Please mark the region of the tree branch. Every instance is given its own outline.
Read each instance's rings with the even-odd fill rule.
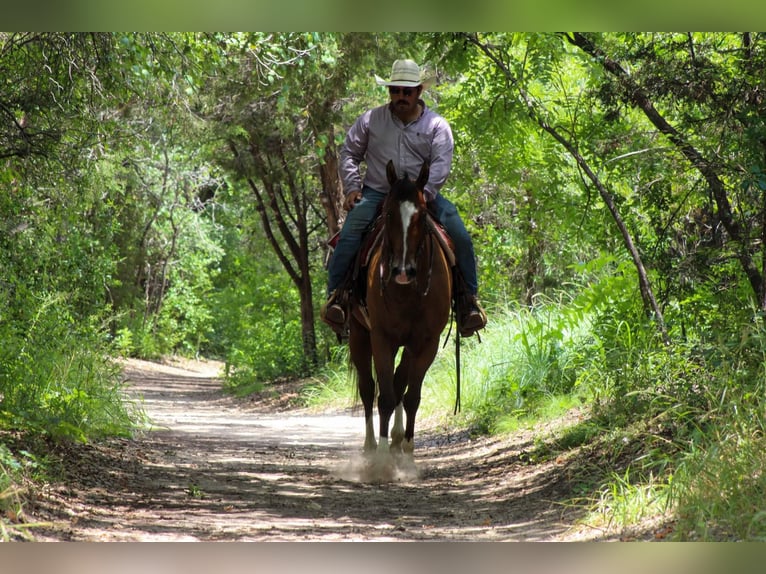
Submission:
[[[591,56],[619,81],[624,88],[629,103],[642,110],[651,123],[674,144],[677,148],[702,175],[707,183],[717,205],[719,219],[733,241],[739,244],[738,258],[759,302],[764,300],[762,275],[751,257],[747,240],[742,231],[740,224],[734,217],[726,189],[714,166],[669,123],[655,108],[648,96],[633,80],[625,69],[596,46],[582,32],[565,36],[569,42]]]
[[[494,62],[506,77],[510,84],[514,85],[530,117],[546,132],[564,147],[595,186],[609,210],[622,236],[627,249],[631,255],[638,274],[640,290],[645,307],[651,312],[664,342],[669,344],[669,339],[662,312],[657,303],[645,268],[639,252],[634,243],[630,233],[618,210],[611,194],[606,188],[585,159],[579,152],[573,142],[565,137],[559,130],[548,124],[541,112],[539,104],[535,104],[532,99],[504,62],[487,46],[481,43],[476,35],[468,35],[468,41],[472,43]]]

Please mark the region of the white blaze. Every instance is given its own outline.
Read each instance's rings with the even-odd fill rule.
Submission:
[[[403,245],[402,258],[400,266],[404,271],[407,257],[407,237],[408,231],[412,218],[417,211],[417,208],[413,202],[407,201],[400,204],[400,211],[402,223],[403,241]]]

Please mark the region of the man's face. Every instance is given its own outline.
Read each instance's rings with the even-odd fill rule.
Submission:
[[[389,91],[391,102],[397,115],[407,115],[412,113],[417,107],[417,103],[420,92],[420,87],[411,87],[389,86]]]

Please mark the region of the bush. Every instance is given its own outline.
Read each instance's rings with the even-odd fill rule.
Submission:
[[[109,435],[127,435],[140,415],[139,411],[124,400],[120,370],[109,358],[109,350],[103,330],[93,322],[75,325],[67,308],[65,296],[50,294],[42,298],[35,309],[31,309],[31,321],[25,323],[8,321],[0,321],[0,335],[4,343],[0,353],[0,427],[28,430],[56,437],[66,437],[81,441]]]
[[[275,273],[266,268],[272,263],[268,257],[241,258],[231,254],[224,262],[225,271],[217,280],[218,287],[211,299],[211,307],[216,310],[206,347],[209,354],[218,357],[226,362],[227,381],[230,388],[255,385],[279,378],[306,375],[311,367],[308,357],[304,355],[300,317],[300,299],[291,281],[285,274]]]

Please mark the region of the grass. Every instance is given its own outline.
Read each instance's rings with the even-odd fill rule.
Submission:
[[[659,521],[669,520],[671,507],[670,485],[651,475],[637,480],[632,477],[628,469],[623,474],[611,473],[606,481],[599,488],[595,497],[589,501],[592,510],[582,522],[589,527],[599,530],[605,534],[627,532],[643,532],[648,528],[644,525],[648,522],[650,530]]]
[[[678,453],[665,466],[658,464],[663,456],[650,452],[634,458],[622,474],[611,473],[593,493],[579,501],[591,509],[582,524],[607,533],[632,532],[655,528],[654,538],[682,541],[737,541],[766,542],[766,440],[762,434],[743,428],[739,421],[731,420],[722,428],[709,432],[702,442]],[[661,469],[660,473],[645,472],[645,467],[652,464]],[[660,529],[660,524],[671,525]]]
[[[581,402],[579,396],[571,391],[576,356],[581,344],[582,328],[572,329],[548,310],[541,312],[502,310],[493,314],[490,326],[481,333],[482,342],[475,337],[461,340],[461,414],[456,418],[452,418],[456,397],[456,373],[454,338],[444,339],[435,360],[425,377],[419,416],[428,419],[448,419],[454,424],[474,427],[479,432],[507,432],[526,416],[556,416]],[[340,348],[317,382],[307,390],[306,399],[309,404],[345,406],[353,402],[354,391],[352,371],[348,368],[347,347]]]
[[[704,444],[685,454],[678,471],[678,486],[675,492],[680,540],[707,540],[766,541],[766,450],[766,439],[761,431],[739,421],[732,421],[729,425],[718,429]]]

